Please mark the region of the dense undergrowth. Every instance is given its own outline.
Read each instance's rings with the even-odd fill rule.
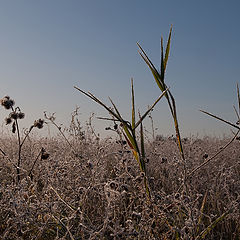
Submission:
[[[187,188],[180,188],[183,176],[183,167],[175,138],[166,138],[158,137],[154,140],[146,144],[146,162],[148,177],[152,198],[148,201],[143,182],[143,176],[125,141],[118,136],[102,140],[96,137],[90,129],[85,131],[76,124],[63,133],[68,137],[69,143],[64,140],[61,135],[54,138],[28,138],[22,150],[21,182],[17,183],[17,173],[8,158],[14,159],[18,156],[17,143],[14,139],[6,138],[1,138],[1,149],[10,155],[1,155],[0,164],[0,239],[126,239],[194,239],[224,213],[229,213],[206,234],[205,239],[239,239],[240,231],[239,195],[240,191],[240,156],[239,143],[237,139],[213,160],[194,173],[187,181]],[[228,139],[215,139],[206,137],[202,139],[184,139],[183,143],[187,161],[187,169],[192,169],[201,164],[217,152],[227,143]],[[49,154],[49,158],[36,161],[31,175],[28,176],[34,161],[43,147]]]

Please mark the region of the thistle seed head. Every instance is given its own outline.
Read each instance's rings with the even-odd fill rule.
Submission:
[[[208,154],[206,152],[203,156],[203,159],[207,159],[208,158]]]
[[[18,112],[18,117],[19,119],[23,119],[25,116],[25,114],[21,112],[19,114]]]
[[[18,119],[18,113],[14,112],[12,112],[9,114],[9,118],[16,120]]]
[[[41,159],[44,160],[48,159],[50,155],[49,153],[45,152],[43,152],[41,156]]]
[[[7,95],[3,97],[6,99],[9,100],[11,98]]]
[[[40,119],[36,120],[35,119],[33,126],[39,128],[39,129],[43,128],[44,120]]]
[[[8,96],[6,96],[0,100],[2,106],[6,108],[4,109],[9,109],[13,107],[15,103],[13,99],[9,99],[11,98]]]
[[[8,117],[4,119],[6,120],[5,121],[6,125],[11,124],[12,120],[12,119]]]

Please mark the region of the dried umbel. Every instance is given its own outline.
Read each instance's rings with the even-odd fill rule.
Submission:
[[[9,97],[10,96],[7,96],[3,97],[0,101],[2,106],[6,108],[4,109],[11,109],[14,105],[15,104],[14,100]]]

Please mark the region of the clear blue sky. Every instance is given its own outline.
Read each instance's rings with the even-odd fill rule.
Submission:
[[[76,85],[85,91],[90,91],[107,103],[110,95],[125,117],[130,117],[130,78],[134,78],[137,107],[143,112],[158,97],[160,93],[149,70],[137,52],[136,42],[140,43],[155,64],[159,66],[160,58],[160,37],[164,36],[165,44],[171,23],[173,26],[172,45],[167,70],[166,81],[176,99],[181,132],[186,136],[190,134],[213,135],[220,136],[224,133],[229,133],[229,127],[212,119],[197,110],[202,109],[215,113],[231,121],[235,121],[235,116],[232,105],[236,103],[236,84],[240,79],[240,32],[239,28],[240,18],[239,12],[240,6],[240,1],[204,0],[199,1],[123,0],[119,1],[107,0],[50,0],[33,1],[27,0],[0,1],[0,96],[10,95],[23,110],[26,114],[25,124],[30,124],[33,120],[43,116],[43,111],[56,112],[57,122],[68,125],[70,118],[70,114],[76,106],[80,106],[83,124],[88,118],[90,113],[94,112],[97,116],[109,116],[99,106],[72,88]],[[158,134],[174,134],[173,126],[166,103],[162,101],[156,107],[153,115]],[[102,134],[106,124],[99,120],[93,120],[97,130]],[[2,123],[7,113],[2,107],[0,113]],[[146,121],[147,127],[150,122]]]

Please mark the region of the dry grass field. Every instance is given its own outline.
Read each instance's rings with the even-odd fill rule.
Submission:
[[[102,139],[97,138],[90,125],[83,129],[76,115],[69,128],[61,130],[68,141],[61,135],[53,138],[36,138],[29,135],[21,151],[21,161],[20,182],[18,182],[17,170],[14,166],[18,157],[18,142],[14,137],[2,138],[0,142],[2,152],[0,162],[0,239],[47,239],[177,239],[240,239],[240,159],[239,140],[235,139],[231,144],[214,158],[190,176],[182,188],[184,167],[182,163],[175,138],[164,138],[158,135],[155,140],[146,142],[146,161],[147,175],[152,199],[148,199],[144,185],[144,176],[139,169],[138,165],[125,141],[120,139],[119,133],[114,138]],[[206,137],[202,139],[182,139],[186,157],[186,167],[188,172],[205,162],[225,145],[230,139],[215,139]]]

